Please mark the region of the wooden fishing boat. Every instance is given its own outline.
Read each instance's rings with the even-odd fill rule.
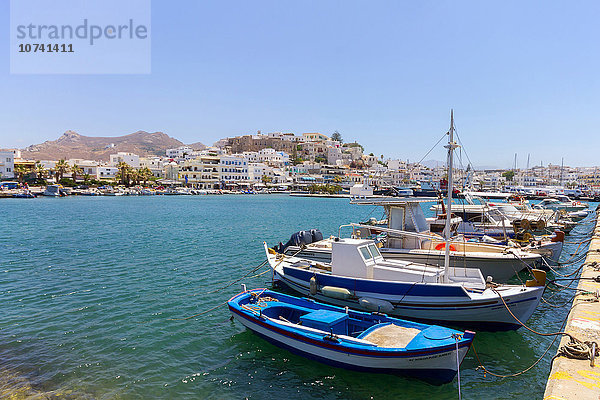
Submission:
[[[473,340],[475,333],[468,331],[463,332],[443,327],[407,321],[377,313],[360,312],[319,303],[309,299],[303,299],[264,289],[255,289],[240,293],[229,300],[228,305],[233,316],[250,330],[274,344],[299,355],[331,365],[354,370],[411,376],[436,384],[446,383],[453,380]]]

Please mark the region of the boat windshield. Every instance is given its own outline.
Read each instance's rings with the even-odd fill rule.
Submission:
[[[360,253],[361,251],[362,257],[366,260],[368,260],[372,258],[372,256],[367,247],[368,246],[362,246],[364,247],[359,247]]]
[[[373,244],[371,244],[368,246],[371,253],[374,258],[379,257],[381,257],[381,255],[378,248]]]

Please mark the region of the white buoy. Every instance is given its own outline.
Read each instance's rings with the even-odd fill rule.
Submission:
[[[360,297],[359,302],[360,306],[365,309],[371,311],[382,312],[387,313],[391,312],[395,307],[388,301],[381,299],[372,298],[368,297]]]
[[[339,299],[347,299],[351,297],[351,293],[348,289],[331,286],[324,286],[321,290],[322,294],[328,297]]]

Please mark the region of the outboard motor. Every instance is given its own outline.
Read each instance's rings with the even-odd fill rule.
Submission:
[[[310,232],[312,235],[312,243],[317,242],[323,240],[323,235],[320,230],[316,229],[311,229]]]
[[[295,246],[299,247],[303,245],[308,245],[314,242],[322,240],[323,236],[320,230],[316,229],[312,229],[309,231],[299,231],[291,235],[289,240],[284,246],[281,242],[275,249],[278,253],[284,253],[285,249],[290,246]]]

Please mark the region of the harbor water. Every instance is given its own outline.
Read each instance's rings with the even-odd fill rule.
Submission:
[[[282,195],[224,196],[175,196],[81,197],[30,199],[3,199],[0,203],[0,219],[3,231],[0,237],[0,397],[26,398],[34,395],[78,399],[196,398],[201,399],[445,399],[458,398],[458,383],[435,387],[417,380],[387,375],[366,374],[333,368],[293,355],[270,344],[230,320],[226,305],[217,306],[241,290],[239,284],[217,291],[264,261],[262,242],[274,245],[299,230],[319,228],[325,236],[337,235],[339,225],[382,216],[376,207],[350,205],[348,199],[307,198]],[[476,369],[478,362],[472,349],[461,366],[461,386],[463,399],[542,397],[558,340],[537,366],[521,376],[500,379]],[[489,370],[503,375],[522,370],[538,359],[553,340],[522,329],[514,332],[478,333],[474,343],[480,358]],[[573,292],[565,290],[549,300],[556,308],[542,302],[528,324],[542,333],[558,330],[569,309]],[[594,224],[589,215],[567,238],[563,259],[567,259]],[[269,273],[240,280],[249,287],[270,286]],[[565,273],[575,270],[578,265],[566,266]],[[213,311],[186,319],[214,307]]]

